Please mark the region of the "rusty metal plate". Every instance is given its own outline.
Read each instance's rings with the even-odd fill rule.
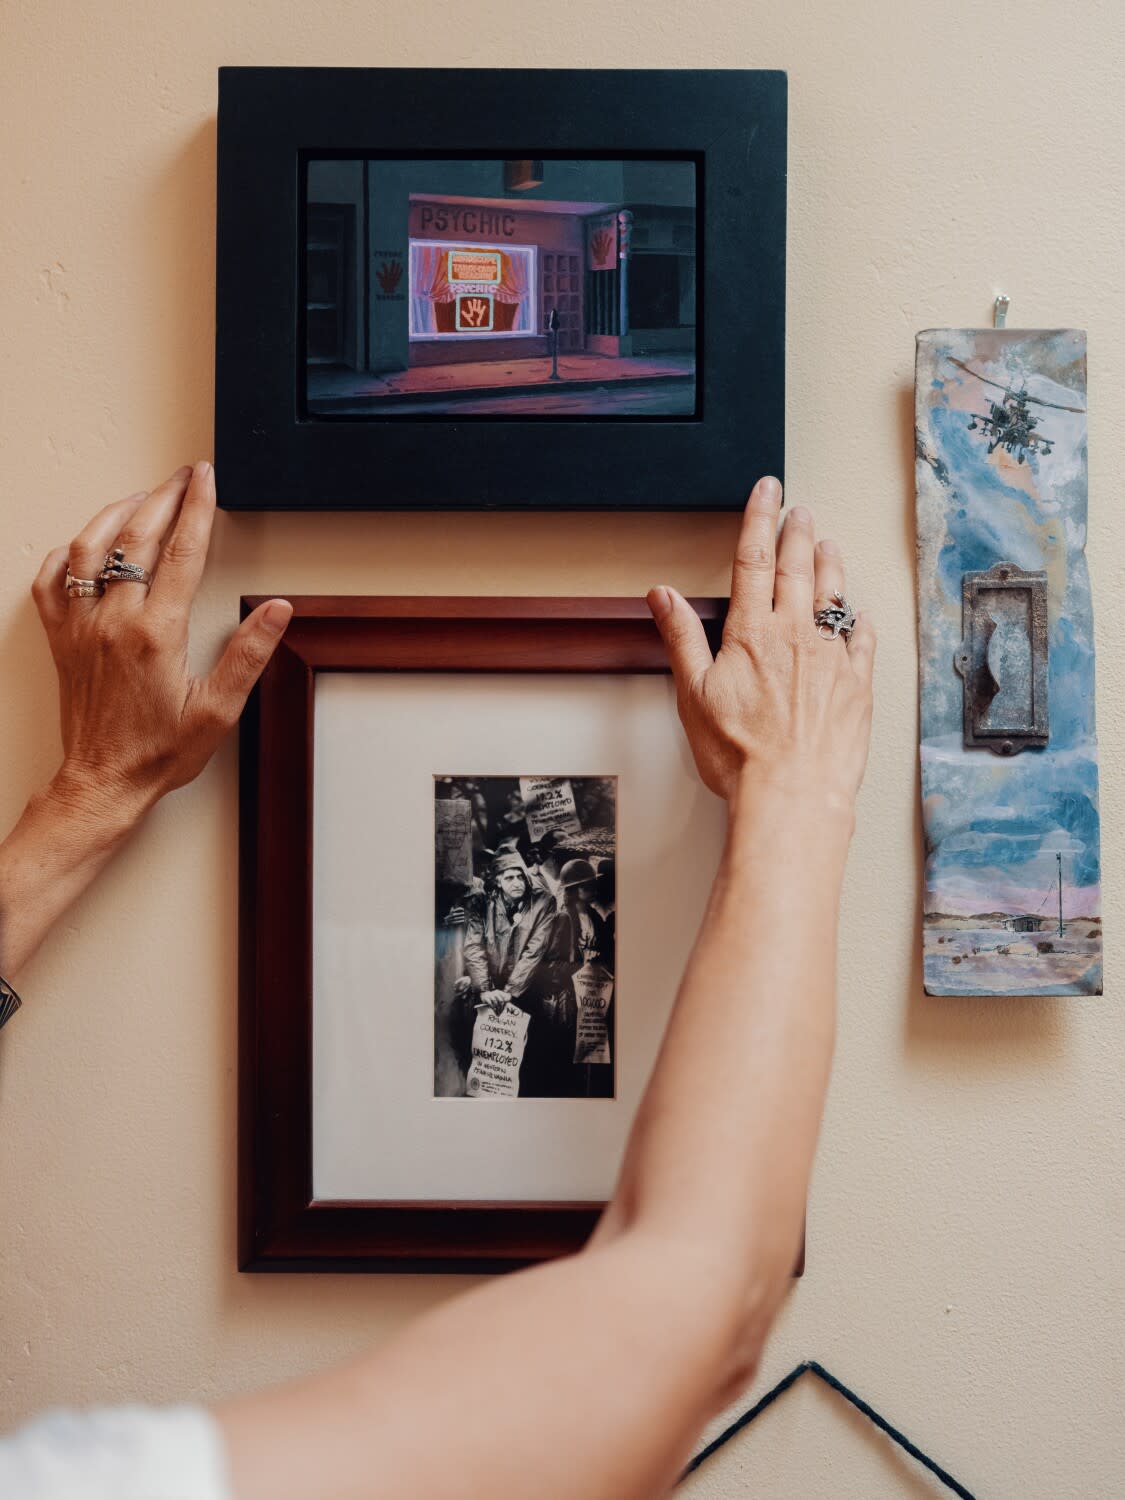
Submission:
[[[987,570],[962,575],[962,612],[964,636],[953,663],[963,680],[963,742],[966,748],[985,748],[1007,757],[1030,747],[1042,747],[1049,743],[1047,576],[1045,571],[1028,572],[1009,562],[1000,562]]]

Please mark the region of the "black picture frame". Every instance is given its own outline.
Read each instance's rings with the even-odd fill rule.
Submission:
[[[221,505],[231,510],[726,510],[740,508],[753,482],[765,472],[783,477],[787,77],[780,71],[396,69],[226,67],[219,70],[215,455]],[[299,316],[304,258],[304,163],[311,157],[426,157],[692,158],[697,164],[698,398],[696,416],[683,418],[395,417],[346,421],[304,417],[303,317]]]

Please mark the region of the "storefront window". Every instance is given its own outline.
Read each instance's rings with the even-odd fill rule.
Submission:
[[[461,244],[445,241],[411,240],[409,273],[410,339],[461,338],[501,338],[534,335],[537,331],[536,306],[536,246]]]

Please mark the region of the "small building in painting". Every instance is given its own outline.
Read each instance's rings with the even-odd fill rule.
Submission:
[[[1043,929],[1040,917],[1033,915],[1019,915],[1009,918],[1009,925],[1012,931],[1024,933],[1038,932]]]

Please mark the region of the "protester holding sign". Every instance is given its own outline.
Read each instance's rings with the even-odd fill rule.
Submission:
[[[612,1058],[614,971],[614,948],[608,912],[596,909],[597,876],[593,864],[585,857],[566,860],[559,873],[559,910],[551,950],[551,996],[544,1007],[559,1038],[553,1050],[553,1092],[559,1096],[609,1097],[614,1093]]]
[[[578,858],[567,862],[560,872],[563,900],[555,948],[577,967],[585,962],[598,962],[611,971],[613,963],[606,918],[595,909],[596,873],[592,864],[586,859]]]
[[[463,951],[467,975],[461,982],[477,998],[500,1012],[509,1001],[534,1000],[539,970],[548,952],[556,917],[554,904],[548,896],[533,892],[529,873],[519,853],[506,850],[494,859],[491,871],[493,886],[484,904],[470,916]]]
[[[486,1072],[483,1050],[496,1051],[485,1038],[476,1010],[487,1006],[499,1017],[513,1007],[531,1018],[530,1031],[525,1025],[519,1038],[523,1067],[517,1070],[518,1086],[509,1090],[524,1095],[541,1091],[551,1051],[540,1009],[547,975],[546,966],[557,917],[556,903],[550,895],[534,889],[525,863],[516,850],[503,850],[493,860],[490,873],[491,887],[484,898],[473,903],[467,921],[463,950],[465,974],[454,983],[454,1000],[459,1012],[455,1028],[462,1049],[467,1039],[470,1056],[463,1058],[469,1095],[499,1091],[480,1086]],[[468,1088],[475,1077],[477,1087]]]

